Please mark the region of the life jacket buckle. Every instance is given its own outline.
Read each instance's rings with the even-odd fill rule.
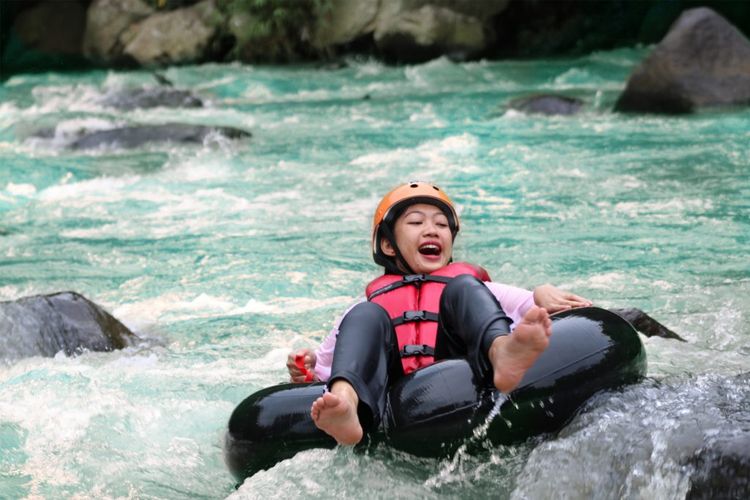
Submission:
[[[434,356],[434,349],[430,346],[426,344],[408,344],[403,346],[400,352],[401,357],[426,356]]]
[[[402,279],[403,283],[405,284],[418,283],[426,281],[426,275],[422,273],[423,274],[416,274],[404,275]]]
[[[421,310],[414,310],[412,311],[405,311],[403,314],[404,323],[405,322],[423,321],[427,319],[426,315],[427,311]]]

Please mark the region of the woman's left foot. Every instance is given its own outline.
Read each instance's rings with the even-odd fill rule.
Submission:
[[[488,356],[493,368],[494,373],[493,382],[497,389],[504,393],[509,393],[519,384],[526,372],[548,346],[551,333],[551,322],[549,315],[545,309],[534,306],[526,314],[513,332],[506,336],[499,337],[494,340],[489,350]]]
[[[363,432],[357,412],[358,399],[354,390],[348,383],[336,380],[330,392],[325,393],[312,404],[311,415],[316,426],[331,436],[341,445],[355,445],[363,438]],[[346,384],[347,387],[341,388],[340,383]]]

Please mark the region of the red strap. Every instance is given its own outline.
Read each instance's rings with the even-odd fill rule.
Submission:
[[[313,373],[305,367],[304,359],[304,355],[295,355],[295,364],[305,377],[305,382],[311,382],[313,379]]]

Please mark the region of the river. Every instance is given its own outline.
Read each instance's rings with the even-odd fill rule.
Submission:
[[[117,352],[30,358],[0,365],[0,498],[409,498],[684,498],[694,476],[689,457],[717,438],[750,431],[750,367],[750,149],[750,111],[744,108],[704,112],[686,117],[619,115],[610,111],[630,72],[648,50],[623,49],[572,59],[454,63],[444,59],[402,68],[356,59],[341,67],[210,65],[167,68],[163,74],[178,87],[191,90],[208,102],[204,108],[115,110],[99,103],[111,89],[155,84],[149,71],[98,71],[15,75],[0,85],[0,300],[74,289],[101,305],[145,339],[143,344]],[[589,298],[602,307],[639,307],[684,337],[688,342],[642,337],[649,360],[648,378],[641,384],[598,397],[558,435],[514,447],[498,447],[480,456],[458,455],[445,460],[419,459],[380,448],[362,454],[344,449],[307,451],[247,480],[237,488],[222,459],[222,438],[231,411],[248,393],[285,380],[285,355],[294,348],[315,346],[378,270],[369,254],[371,214],[381,195],[395,185],[410,179],[433,180],[457,202],[462,222],[454,257],[484,265],[494,280],[529,288],[548,281]],[[250,139],[231,140],[212,135],[198,145],[152,144],[129,150],[111,148],[72,152],[63,146],[65,136],[80,128],[109,127],[122,122],[159,123],[177,122],[238,127],[253,133]],[[508,100],[535,93],[562,93],[584,99],[584,110],[576,116],[531,116],[505,109]],[[38,140],[28,136],[41,127],[57,127],[53,137]]]

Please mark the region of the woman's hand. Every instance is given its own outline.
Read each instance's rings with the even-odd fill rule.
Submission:
[[[289,372],[292,383],[302,383],[316,381],[320,381],[314,372],[314,368],[316,363],[316,357],[314,352],[305,348],[289,354],[286,365]]]
[[[536,287],[533,292],[534,301],[537,306],[545,308],[549,313],[553,313],[579,307],[587,307],[592,305],[592,302],[575,294],[563,291],[550,284],[547,284]]]

